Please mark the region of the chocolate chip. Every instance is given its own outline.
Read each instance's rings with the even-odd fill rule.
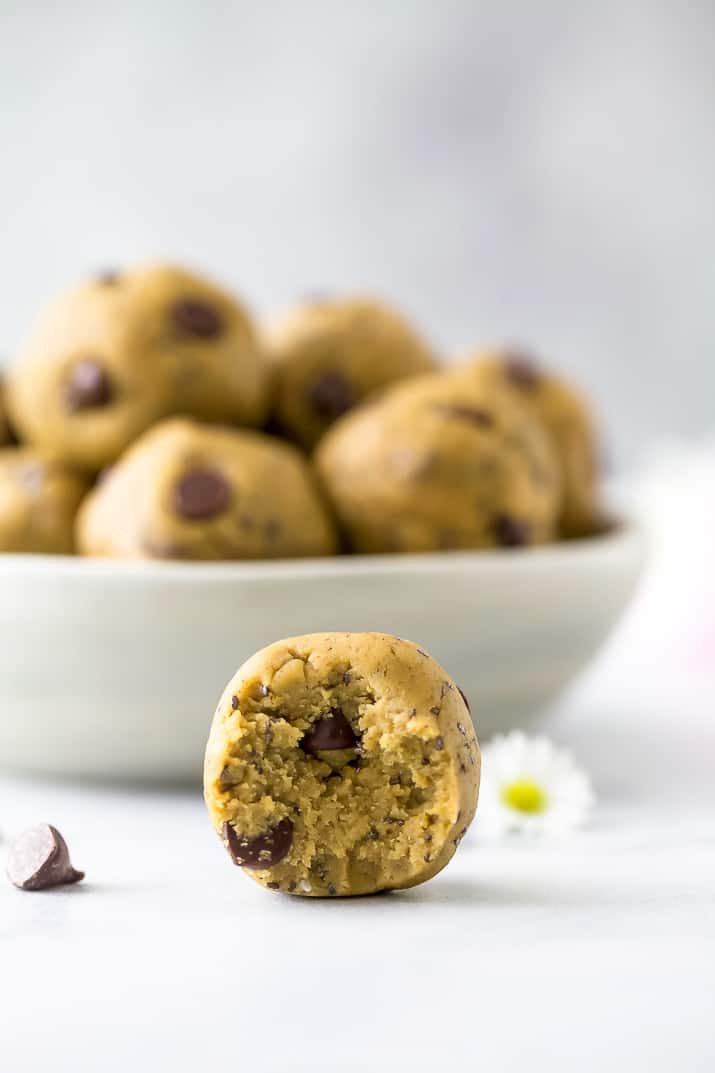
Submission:
[[[376,828],[372,828],[368,831],[367,836],[368,840],[375,841],[379,839],[379,833]]]
[[[309,402],[313,410],[319,417],[331,420],[338,418],[352,408],[356,404],[357,399],[351,385],[341,373],[334,371],[325,373],[314,383],[310,387],[308,393]]]
[[[113,391],[110,379],[99,361],[93,358],[86,358],[76,363],[73,367],[65,386],[65,402],[68,412],[73,413],[85,410],[102,408],[109,404],[113,397]]]
[[[440,699],[444,698],[445,695],[454,688],[452,684],[447,681],[443,681],[441,685],[440,692]]]
[[[434,706],[430,708],[431,715],[432,714],[437,716],[441,713],[441,708],[437,706]]]
[[[174,486],[174,505],[177,515],[188,520],[203,520],[221,513],[228,507],[231,499],[231,488],[227,480],[218,470],[206,467],[188,471],[181,476]]]
[[[26,831],[17,838],[10,850],[7,862],[7,873],[10,880],[16,887],[28,891],[37,891],[61,885],[76,883],[84,878],[84,873],[73,868],[70,859],[68,848],[62,836],[55,827],[43,823]]]
[[[530,528],[528,524],[509,515],[504,514],[497,517],[494,522],[494,529],[499,545],[506,547],[514,547],[528,545],[530,541]]]
[[[540,372],[535,362],[528,356],[517,353],[511,353],[504,359],[504,369],[507,379],[513,384],[521,388],[531,390],[538,386],[541,378]]]
[[[259,696],[264,698],[268,696],[270,691],[268,686],[265,684],[260,684],[258,690]]]
[[[423,858],[426,863],[429,863],[431,860],[431,855],[428,853],[426,853]]]
[[[313,753],[324,750],[334,750],[354,748],[358,740],[350,724],[340,709],[331,709],[331,715],[321,718],[314,722],[299,744],[307,752]]]
[[[233,710],[237,710],[239,707],[239,698],[234,694],[231,698],[231,706]]]
[[[350,684],[351,680],[351,676],[349,672],[343,672],[342,676],[342,680],[343,684]]]
[[[277,882],[269,882],[266,884],[269,889],[275,890],[279,890],[281,885]]]
[[[198,299],[184,298],[175,302],[171,308],[171,316],[174,323],[181,333],[187,335],[205,339],[213,339],[222,334],[224,327],[223,318],[217,309],[207,301]]]
[[[471,708],[468,700],[463,690],[459,687],[457,687],[459,692],[466,707],[471,716]]]
[[[443,750],[444,746],[443,738],[440,735],[435,742],[435,746],[438,751]]]
[[[287,888],[289,892],[293,892],[296,888],[296,882],[294,881],[290,881]]]
[[[328,891],[329,895],[334,896],[337,894],[337,890],[333,884],[329,884],[328,887]]]
[[[271,868],[281,861],[288,853],[291,847],[293,835],[293,824],[287,816],[267,831],[251,838],[239,834],[231,824],[226,822],[222,827],[222,835],[224,843],[234,863],[238,866],[251,869]]]
[[[469,406],[465,404],[437,404],[432,408],[439,412],[445,417],[463,421],[482,428],[487,428],[493,426],[493,416],[489,411],[483,408]]]
[[[219,779],[220,785],[222,789],[230,789],[236,784],[228,766],[224,766],[221,772]]]

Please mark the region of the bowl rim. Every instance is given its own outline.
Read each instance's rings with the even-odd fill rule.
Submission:
[[[121,559],[0,552],[0,575],[58,575],[103,581],[140,579],[144,582],[161,582],[174,581],[186,584],[199,584],[204,581],[227,582],[281,579],[314,579],[406,575],[433,572],[447,574],[470,572],[517,571],[536,571],[553,567],[555,563],[586,566],[590,561],[629,552],[641,559],[645,548],[645,534],[642,526],[631,517],[622,514],[612,519],[608,530],[592,536],[525,548],[503,548],[430,552],[425,553],[351,554],[320,557],[258,560],[199,561]]]

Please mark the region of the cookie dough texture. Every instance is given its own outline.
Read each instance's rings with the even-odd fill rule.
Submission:
[[[269,399],[269,370],[246,312],[232,297],[206,280],[178,268],[156,265],[106,274],[61,295],[41,316],[8,381],[10,412],[23,439],[92,472],[112,463],[139,434],[164,416],[181,413],[209,421],[254,425],[264,422]]]
[[[265,888],[308,897],[356,895],[414,886],[433,877],[449,862],[473,817],[477,800],[480,766],[479,749],[466,704],[455,683],[433,659],[410,642],[382,634],[323,633],[293,638],[269,645],[246,662],[228,685],[215,712],[205,759],[205,797],[212,823],[234,862]]]
[[[334,421],[375,392],[396,381],[427,371],[433,367],[434,359],[428,347],[398,313],[375,299],[357,297],[337,300],[316,300],[298,307],[266,330],[266,345],[275,368],[274,420],[285,433],[308,449],[314,446]]]
[[[86,555],[128,558],[154,558],[218,560],[330,555],[337,549],[333,527],[320,497],[308,463],[296,448],[254,431],[202,425],[186,419],[173,418],[146,432],[108,473],[89,496],[79,515],[77,529],[79,549]]]
[[[436,373],[396,387],[374,404],[343,418],[327,435],[316,452],[316,464],[352,550],[359,552],[422,552],[439,550],[521,546],[546,542],[553,537],[559,496],[559,476],[552,446],[540,422],[505,393],[491,390],[489,386]]]
[[[561,490],[558,524],[560,535],[569,538],[592,534],[602,527],[598,490],[598,446],[594,420],[586,400],[564,380],[544,370],[531,358],[519,352],[491,352],[472,357],[465,370],[468,377],[476,377],[495,387],[509,391],[543,424],[552,439],[560,472]]]
[[[88,486],[84,479],[70,470],[61,462],[35,450],[27,448],[8,447],[0,450],[0,552],[70,554],[74,551],[74,526],[76,513]]]

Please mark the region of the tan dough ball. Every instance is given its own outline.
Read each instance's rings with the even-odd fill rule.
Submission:
[[[270,368],[247,312],[233,297],[207,280],[179,268],[160,265],[151,265],[128,272],[124,278],[136,320],[148,350],[164,351],[173,411],[209,422],[256,426],[264,424],[269,404]]]
[[[544,424],[553,440],[561,475],[562,497],[559,513],[559,531],[566,538],[588,535],[597,531],[602,525],[598,483],[598,447],[594,420],[586,400],[564,380],[543,370],[530,358],[518,352],[486,352],[473,358],[465,370],[467,375],[483,378],[496,386],[508,388]]]
[[[292,638],[268,646],[246,662],[229,683],[216,709],[206,752],[204,789],[211,821],[234,863],[265,888],[308,897],[359,895],[414,886],[433,877],[449,862],[476,811],[481,757],[466,703],[456,684],[436,661],[410,642],[379,633],[325,633]]]
[[[316,453],[316,465],[352,548],[360,553],[411,552],[539,544],[553,539],[560,484],[552,446],[540,423],[505,394],[439,373],[396,387],[383,398],[340,420],[323,440]]]
[[[333,300],[317,300],[298,307],[266,330],[266,345],[275,367],[275,394],[274,415],[277,425],[306,448],[312,448],[334,421],[375,392],[396,381],[425,372],[434,366],[434,359],[428,347],[400,315],[377,300],[357,297]]]
[[[102,276],[64,293],[44,311],[9,377],[9,406],[22,438],[92,472],[112,463],[135,438],[162,417],[180,412],[207,419],[258,425],[264,420],[268,401],[269,367],[259,350],[246,314],[232,298],[201,278],[175,268],[155,266]]]
[[[0,552],[71,554],[74,550],[74,522],[79,505],[88,488],[87,482],[62,463],[41,452],[28,448],[7,447],[0,450]]]
[[[310,466],[296,448],[257,432],[202,425],[175,417],[155,427],[137,441],[89,495],[77,521],[78,548],[85,555],[127,558],[152,558],[214,560],[250,559],[330,555],[337,549],[333,527],[316,487]]]

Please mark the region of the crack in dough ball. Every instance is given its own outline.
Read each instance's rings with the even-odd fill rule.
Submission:
[[[258,432],[203,425],[175,417],[146,432],[108,472],[85,501],[77,522],[78,545],[82,553],[93,556],[222,560],[331,555],[336,551],[336,538],[331,520],[321,500],[310,465],[296,448]]]
[[[434,366],[434,359],[428,347],[398,313],[373,298],[320,299],[300,306],[266,329],[266,345],[275,368],[274,421],[285,433],[309,450],[316,444],[333,422],[374,393],[399,380],[428,371]]]
[[[465,697],[444,669],[416,645],[389,635],[374,633],[321,633],[276,642],[249,658],[229,683],[216,709],[205,757],[205,798],[212,823],[232,861],[263,887],[301,896],[348,896],[410,887],[430,879],[448,864],[476,811],[481,757]]]
[[[133,440],[158,420],[177,412],[205,420],[253,426],[264,422],[269,400],[269,366],[259,347],[249,317],[237,301],[207,280],[178,268],[154,265],[116,273],[106,273],[59,296],[42,314],[8,379],[8,400],[13,419],[23,439],[91,472],[113,463]]]
[[[553,538],[560,492],[558,470],[552,445],[540,422],[503,392],[447,374],[433,374],[396,387],[379,400],[340,420],[322,441],[316,453],[317,466],[351,548],[359,553],[412,552],[497,547],[515,547],[547,542]]]

